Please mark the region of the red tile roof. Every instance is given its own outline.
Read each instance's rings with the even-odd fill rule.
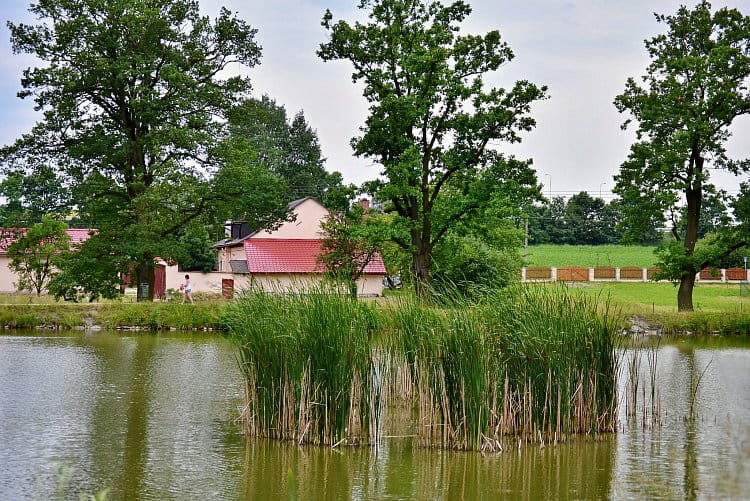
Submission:
[[[298,274],[322,273],[322,269],[317,262],[317,258],[321,251],[322,240],[316,239],[281,239],[251,238],[244,241],[244,246],[249,272],[261,274],[265,273]],[[381,256],[377,256],[364,268],[364,274],[382,275],[387,274]]]
[[[6,255],[9,247],[14,242],[17,235],[22,234],[27,230],[24,228],[0,228],[0,255]],[[71,237],[71,245],[77,245],[83,243],[88,239],[95,230],[87,229],[66,229],[66,233]]]
[[[87,229],[67,229],[66,232],[71,238],[71,244],[76,245],[82,243],[89,239],[92,234],[95,230]]]

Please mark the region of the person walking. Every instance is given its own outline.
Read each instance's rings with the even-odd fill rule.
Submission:
[[[192,292],[192,289],[189,275],[185,274],[185,283],[180,287],[184,294],[181,304],[184,304],[186,299],[190,299],[189,300],[192,305],[194,303],[191,292]]]

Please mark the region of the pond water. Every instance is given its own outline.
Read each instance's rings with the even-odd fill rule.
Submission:
[[[658,383],[663,415],[660,429],[625,423],[618,434],[541,448],[537,445],[493,455],[415,448],[408,438],[389,438],[377,452],[368,447],[336,450],[246,439],[236,421],[242,401],[242,382],[231,345],[219,336],[86,333],[64,334],[39,333],[0,335],[0,499],[47,499],[53,497],[60,481],[54,474],[61,466],[73,473],[67,493],[76,500],[79,491],[93,493],[108,486],[111,499],[289,499],[289,486],[292,482],[298,499],[602,499],[653,499],[750,498],[750,343],[734,341],[685,341],[661,345],[658,351]],[[691,420],[690,415],[691,383],[702,375]]]

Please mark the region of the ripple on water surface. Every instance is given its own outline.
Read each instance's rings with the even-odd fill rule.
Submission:
[[[53,473],[57,464],[74,467],[70,493],[92,492],[108,486],[114,499],[288,499],[287,473],[291,471],[299,499],[588,499],[615,498],[619,499],[709,497],[742,499],[750,490],[750,397],[750,349],[747,343],[713,345],[688,343],[664,344],[659,351],[658,385],[665,414],[661,430],[625,426],[620,433],[593,441],[575,441],[555,447],[507,450],[499,456],[415,448],[408,438],[389,438],[376,454],[371,448],[335,450],[245,439],[235,420],[242,397],[242,382],[231,345],[218,335],[127,335],[104,333],[89,334],[0,336],[0,499],[38,499],[52,496],[56,484]],[[689,420],[690,380],[705,371],[697,395],[695,420]]]

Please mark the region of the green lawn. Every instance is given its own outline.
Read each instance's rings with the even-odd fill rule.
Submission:
[[[655,246],[633,246],[613,245],[591,246],[569,245],[535,245],[529,247],[529,261],[527,266],[536,266],[553,267],[574,266],[593,267],[600,266],[623,267],[629,266],[646,267],[653,266],[656,260],[654,253]]]
[[[573,288],[586,294],[597,295],[603,301],[607,298],[624,311],[668,313],[677,311],[676,287],[668,283],[634,283],[596,282],[578,286]],[[750,312],[750,295],[740,296],[740,288],[738,284],[697,284],[694,290],[693,301],[695,311],[732,313],[737,312]]]

